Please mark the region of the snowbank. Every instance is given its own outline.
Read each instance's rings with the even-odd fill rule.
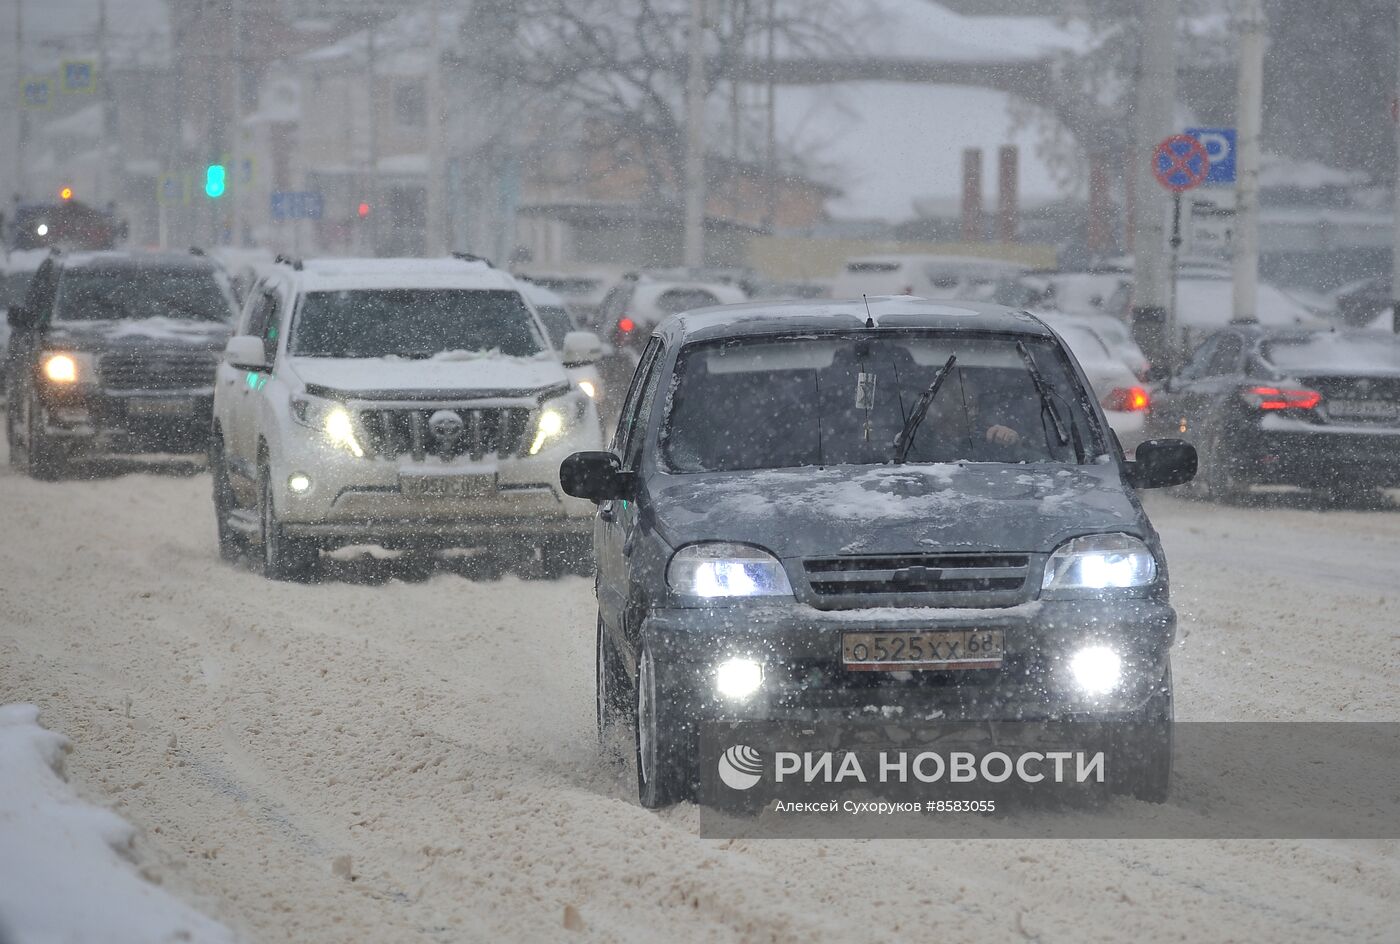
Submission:
[[[172,942],[233,942],[233,933],[142,878],[130,857],[135,828],[110,811],[82,803],[63,776],[63,758],[69,743],[66,737],[38,726],[38,708],[29,704],[0,705],[0,942],[7,944],[101,942],[105,944]]]

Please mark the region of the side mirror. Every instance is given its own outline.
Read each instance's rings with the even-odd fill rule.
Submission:
[[[23,330],[32,326],[33,322],[33,315],[31,310],[22,305],[16,305],[9,308],[7,312],[7,323],[11,328]]]
[[[577,452],[565,459],[560,468],[560,484],[567,495],[596,502],[629,499],[635,494],[636,473],[622,471],[621,461],[614,453],[603,451]]]
[[[1132,485],[1137,488],[1169,487],[1187,483],[1195,477],[1198,464],[1197,452],[1193,445],[1178,439],[1147,440],[1136,447],[1134,460],[1128,463],[1128,477]]]
[[[263,370],[268,365],[263,340],[254,336],[246,335],[230,337],[225,348],[225,361],[232,366],[243,369],[254,370]]]
[[[563,342],[562,361],[566,367],[579,366],[594,363],[602,356],[603,351],[601,339],[595,333],[584,331],[571,331],[566,334]]]

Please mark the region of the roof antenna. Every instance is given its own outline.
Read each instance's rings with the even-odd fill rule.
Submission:
[[[862,297],[867,313],[866,328],[875,328],[876,324],[871,313],[867,295],[862,292]]]

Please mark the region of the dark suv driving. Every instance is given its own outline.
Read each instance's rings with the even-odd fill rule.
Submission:
[[[194,453],[206,450],[210,426],[214,376],[219,356],[231,330],[235,302],[221,269],[203,255],[147,252],[98,252],[63,255],[56,252],[42,264],[30,283],[23,305],[9,308],[11,334],[7,355],[7,430],[11,462],[37,478],[60,478],[70,458],[118,452]]]
[[[1176,629],[1162,548],[1134,490],[1183,483],[1195,473],[1194,449],[1173,439],[1146,443],[1126,462],[1078,366],[1054,333],[1035,317],[998,306],[873,297],[868,304],[799,302],[718,308],[682,314],[662,324],[644,350],[610,452],[574,454],[561,470],[565,491],[600,502],[594,544],[598,567],[597,697],[600,732],[622,717],[634,721],[639,797],[650,807],[693,795],[700,724],[707,720],[840,720],[886,709],[954,720],[1171,719],[1170,649]],[[1170,768],[1158,758],[1138,774],[1130,792],[1149,798],[1164,796]]]

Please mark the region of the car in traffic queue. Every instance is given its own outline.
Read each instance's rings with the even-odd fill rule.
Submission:
[[[560,470],[566,492],[599,503],[594,542],[598,571],[596,694],[600,736],[623,724],[633,729],[639,799],[651,808],[694,796],[700,726],[709,720],[835,721],[882,709],[961,720],[1123,719],[1164,723],[1173,713],[1170,650],[1176,628],[1162,546],[1136,494],[1136,489],[1181,484],[1194,473],[1194,450],[1175,439],[1142,443],[1130,463],[1117,448],[1085,377],[1055,333],[1029,314],[987,304],[886,297],[852,301],[754,304],[683,313],[661,324],[646,344],[609,451],[577,453]],[[1122,772],[1122,789],[1149,800],[1165,797],[1170,771],[1169,744]]]
[[[202,255],[165,252],[109,251],[64,253],[54,250],[30,279],[23,304],[11,306],[6,316],[11,330],[7,359],[7,430],[11,463],[38,479],[63,477],[73,459],[119,453],[202,453],[207,449],[216,363],[230,332],[236,306],[223,270]]]
[[[1291,486],[1350,500],[1380,488],[1400,487],[1400,340],[1393,333],[1340,328],[1303,330],[1239,324],[1212,335],[1194,351],[1184,367],[1153,390],[1146,429],[1149,436],[1176,436],[1197,445],[1202,471],[1194,488],[1211,499],[1226,502],[1245,499],[1254,486]]]
[[[515,279],[480,259],[285,259],[253,285],[218,372],[210,458],[220,550],[227,559],[254,552],[265,575],[274,579],[314,579],[321,551],[358,543],[397,549],[489,548],[504,556],[536,559],[548,571],[587,566],[592,507],[563,493],[558,478],[559,461],[574,450],[597,447],[602,438],[596,406],[569,378],[564,365],[595,357],[600,344],[593,333],[569,332],[556,353]]]
[[[552,346],[562,354],[569,334],[587,330],[578,323],[559,294],[525,277],[517,277],[523,295],[534,309]],[[597,403],[603,403],[604,387],[596,362],[605,354],[600,342],[597,352],[590,352],[586,361],[567,361],[565,366],[570,378],[580,391]]]

